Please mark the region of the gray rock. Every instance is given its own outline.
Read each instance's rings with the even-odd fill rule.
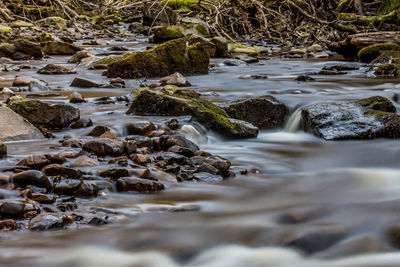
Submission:
[[[20,140],[39,139],[44,138],[43,134],[39,130],[26,120],[22,117],[10,109],[6,107],[0,107],[0,139],[4,141],[13,140]]]
[[[96,88],[102,87],[102,84],[99,83],[95,81],[88,79],[79,77],[75,77],[70,86],[82,88],[89,88],[98,87]]]
[[[38,70],[38,73],[41,74],[53,75],[54,74],[76,74],[77,72],[75,68],[63,66],[53,64],[49,64],[44,67]]]
[[[362,99],[327,103],[319,103],[308,106],[302,109],[302,115],[303,125],[305,130],[314,134],[327,140],[360,139],[370,139],[379,137],[396,138],[400,138],[400,116],[395,113],[396,109],[389,99],[379,96]]]

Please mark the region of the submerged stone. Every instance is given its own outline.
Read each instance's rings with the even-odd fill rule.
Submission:
[[[384,97],[378,96],[362,99],[328,103],[319,103],[308,106],[302,109],[302,115],[303,125],[305,130],[314,134],[327,140],[360,139],[370,139],[379,137],[392,138],[400,138],[400,116],[395,113],[396,109],[390,100]]]
[[[200,99],[194,91],[190,90],[184,90],[180,89],[172,92],[168,91],[163,92],[150,89],[142,89],[134,99],[127,113],[128,114],[146,114],[151,115],[174,116],[190,115],[198,121],[213,130],[223,135],[233,137],[254,137],[258,135],[258,128],[247,122],[230,118],[224,110],[204,99]]]

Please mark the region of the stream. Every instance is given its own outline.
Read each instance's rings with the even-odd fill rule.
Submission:
[[[216,184],[198,183],[178,183],[157,194],[125,194],[109,192],[97,198],[79,200],[79,211],[90,213],[100,212],[114,214],[109,224],[96,226],[80,226],[63,230],[33,232],[28,230],[0,232],[0,263],[9,266],[112,266],[197,266],[201,267],[288,266],[400,266],[400,254],[390,242],[387,231],[391,226],[400,225],[400,144],[398,140],[384,139],[357,141],[325,141],[301,130],[299,109],[311,103],[323,101],[334,101],[380,95],[393,100],[400,88],[400,79],[375,79],[367,66],[359,64],[361,68],[344,75],[313,75],[315,82],[299,82],[295,80],[298,75],[320,71],[324,66],[343,64],[340,59],[304,60],[276,58],[242,66],[225,66],[222,59],[211,59],[215,66],[209,74],[187,77],[193,87],[205,97],[216,103],[249,97],[272,95],[289,107],[292,115],[281,130],[261,130],[257,138],[237,140],[227,139],[207,131],[199,125],[189,124],[184,127],[187,137],[197,143],[202,150],[225,157],[231,161],[234,169],[248,169],[249,173]],[[25,75],[45,80],[53,87],[59,87],[60,91],[50,92],[61,95],[39,99],[57,103],[68,103],[68,95],[73,91],[79,91],[89,102],[75,105],[80,108],[81,116],[91,118],[95,125],[107,125],[120,136],[124,135],[124,125],[135,120],[144,120],[142,116],[125,115],[128,105],[122,101],[111,104],[97,104],[95,98],[107,96],[112,97],[129,95],[133,88],[139,88],[139,80],[127,80],[126,88],[83,89],[69,87],[71,81],[78,76],[106,83],[101,70],[88,70],[78,66],[78,74],[49,76],[37,74],[37,69],[24,69],[19,72],[0,73],[0,86],[10,86],[16,75]],[[0,168],[12,166],[27,155],[59,152],[64,149],[58,141],[64,136],[80,137],[88,133],[89,128],[67,129],[54,132],[56,138],[32,141],[7,142],[9,158],[0,161]],[[87,48],[97,54],[111,46],[124,46],[133,51],[144,49],[147,40],[128,41],[98,40],[103,45]],[[64,65],[70,57],[59,56],[39,61],[22,62],[39,68],[51,63]],[[170,117],[144,117],[155,122],[165,122]],[[269,79],[246,79],[251,74],[267,75]]]

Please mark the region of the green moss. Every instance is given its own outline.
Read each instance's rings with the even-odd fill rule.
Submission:
[[[289,54],[292,55],[304,55],[307,53],[303,50],[299,49],[294,49],[290,51]]]
[[[210,37],[208,36],[210,35],[208,30],[206,26],[202,24],[198,24],[196,27],[196,29],[198,32],[199,33],[204,36],[206,37]]]
[[[351,21],[356,20],[361,17],[357,14],[353,13],[339,13],[338,15],[338,19],[340,20],[347,21]]]
[[[393,43],[379,43],[381,44],[377,44],[366,47],[360,50],[358,54],[360,61],[368,63],[372,61],[376,58],[382,53],[387,50],[400,50],[400,45]]]
[[[117,61],[115,60],[119,60],[117,59],[112,58],[110,57],[106,57],[108,58],[101,59],[95,63],[97,64],[95,65],[108,65],[113,63]]]
[[[230,53],[233,49],[238,48],[247,48],[247,47],[246,45],[236,44],[230,44],[232,43],[228,44],[228,50]]]
[[[372,61],[372,63],[376,64],[379,63],[391,63],[394,61],[392,60],[400,59],[400,50],[387,50],[385,51]]]
[[[163,0],[162,2],[161,0],[161,5],[163,5],[163,6],[167,4],[170,7],[174,9],[180,9],[197,10],[201,10],[201,8],[197,5],[198,1],[199,0]]]
[[[388,64],[384,64],[379,66],[375,71],[375,75],[385,77],[400,77],[400,66],[399,64],[395,64],[392,63]]]
[[[138,78],[141,77],[161,77],[169,75],[175,72],[179,72],[183,74],[206,73],[208,72],[209,57],[206,51],[197,44],[187,47],[185,41],[182,39],[176,39],[156,46],[148,50],[141,52],[136,52],[117,60],[109,65],[107,73],[108,77]]]
[[[184,37],[182,26],[174,25],[169,25],[171,26],[158,27],[154,29],[154,41],[157,43],[159,43],[174,39],[176,39]]]
[[[1,25],[0,26],[0,32],[3,33],[8,33],[12,31],[12,28],[7,26]]]
[[[400,9],[400,1],[396,0],[384,0],[378,12],[380,15],[384,15],[389,13],[398,9]]]
[[[53,41],[55,40],[53,36],[51,34],[44,32],[38,36],[35,39],[34,37],[34,41],[41,43],[47,42],[49,41]]]

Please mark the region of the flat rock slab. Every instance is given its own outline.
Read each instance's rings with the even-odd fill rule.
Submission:
[[[17,140],[27,140],[44,138],[43,134],[35,127],[21,116],[14,112],[10,109],[6,107],[0,107],[0,139],[4,141]]]

